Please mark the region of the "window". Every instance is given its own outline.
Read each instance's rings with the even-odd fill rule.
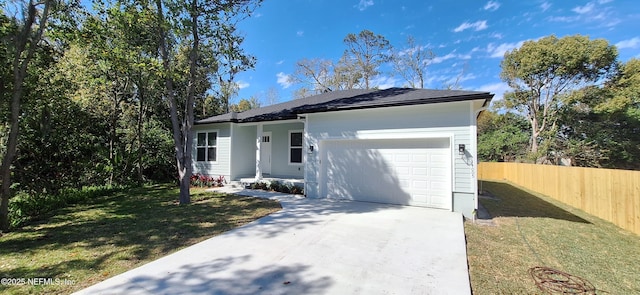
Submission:
[[[197,143],[196,147],[197,153],[197,161],[216,161],[217,153],[217,132],[204,132],[202,133],[197,133]]]
[[[303,147],[303,137],[301,131],[289,131],[289,164],[302,164],[303,159],[303,155],[302,151]]]

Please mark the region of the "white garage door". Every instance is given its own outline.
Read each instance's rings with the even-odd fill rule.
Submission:
[[[400,139],[346,140],[326,141],[321,144],[321,193],[329,198],[344,198],[363,201],[451,209],[452,205],[451,188],[450,150],[448,137],[440,139]]]

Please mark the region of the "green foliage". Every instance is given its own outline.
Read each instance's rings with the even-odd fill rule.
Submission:
[[[249,187],[252,189],[256,189],[267,190],[269,187],[267,183],[263,182],[253,182],[255,183],[251,183]]]
[[[344,38],[344,42],[347,47],[344,56],[344,61],[351,61],[347,63],[354,66],[354,72],[361,74],[363,79],[365,89],[370,89],[370,79],[379,74],[379,66],[391,60],[391,56],[389,52],[392,48],[390,43],[384,36],[376,34],[366,29],[357,34],[350,33]]]
[[[501,64],[501,77],[513,90],[505,94],[503,103],[506,108],[524,114],[530,122],[531,138],[531,152],[536,155],[540,143],[550,138],[542,136],[557,127],[558,111],[561,106],[561,97],[581,86],[591,84],[612,74],[616,68],[617,49],[605,40],[601,39],[591,40],[587,37],[578,35],[559,38],[552,35],[539,40],[526,42],[519,48],[506,53]]]
[[[527,147],[529,143],[528,123],[524,117],[511,113],[501,114],[488,110],[483,112],[478,120],[478,156],[481,161],[516,161],[514,160],[525,158],[527,154]]]
[[[572,93],[564,99],[560,115],[561,127],[552,148],[555,154],[572,160],[573,165],[589,167],[598,167],[632,169],[640,169],[640,120],[638,116],[640,88],[636,82],[640,82],[640,63],[635,58],[622,65],[619,74],[602,87],[586,87]]]
[[[604,113],[616,116],[623,116],[636,121],[640,121],[640,60],[633,58],[621,66],[619,73],[611,82],[606,85],[609,92],[610,92],[611,98],[602,102],[594,107],[594,111],[600,113]]]
[[[258,108],[260,107],[260,103],[256,97],[252,97],[249,99],[242,99],[236,104],[231,105],[231,111],[236,112],[243,112],[251,109]]]
[[[253,198],[198,190],[194,195],[194,204],[187,206],[176,206],[175,197],[178,192],[175,184],[148,185],[127,189],[97,197],[92,197],[86,202],[55,211],[55,215],[25,225],[13,232],[3,233],[0,239],[0,256],[3,277],[21,278],[46,277],[74,280],[74,285],[56,284],[36,286],[0,286],[0,293],[10,295],[35,294],[70,294],[88,287],[110,276],[122,273],[229,230],[283,209],[277,201],[260,198]]]
[[[54,194],[29,194],[21,192],[11,199],[9,205],[9,213],[12,227],[17,228],[28,222],[41,219],[48,216],[58,209],[64,208],[71,205],[85,203],[99,197],[104,196],[127,188],[123,186],[89,186],[78,189],[66,188],[61,190]]]
[[[277,181],[273,181],[268,185],[268,189],[274,191],[280,191],[286,186]]]
[[[288,194],[304,194],[304,188],[300,186],[287,183],[282,183],[278,181],[272,181],[268,183],[264,182],[257,182],[250,184],[249,188],[254,189],[266,190],[285,193]]]

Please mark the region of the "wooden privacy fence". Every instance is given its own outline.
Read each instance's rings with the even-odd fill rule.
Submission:
[[[483,162],[478,165],[478,178],[482,180],[506,180],[528,189],[548,196],[559,201],[616,224],[620,227],[640,235],[640,171],[636,171],[590,168],[514,163],[503,163]]]

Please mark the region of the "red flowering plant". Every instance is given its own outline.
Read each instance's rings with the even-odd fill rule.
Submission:
[[[216,178],[210,176],[198,174],[193,174],[190,179],[191,186],[194,187],[221,187],[225,184],[225,180],[224,176],[220,176]]]

